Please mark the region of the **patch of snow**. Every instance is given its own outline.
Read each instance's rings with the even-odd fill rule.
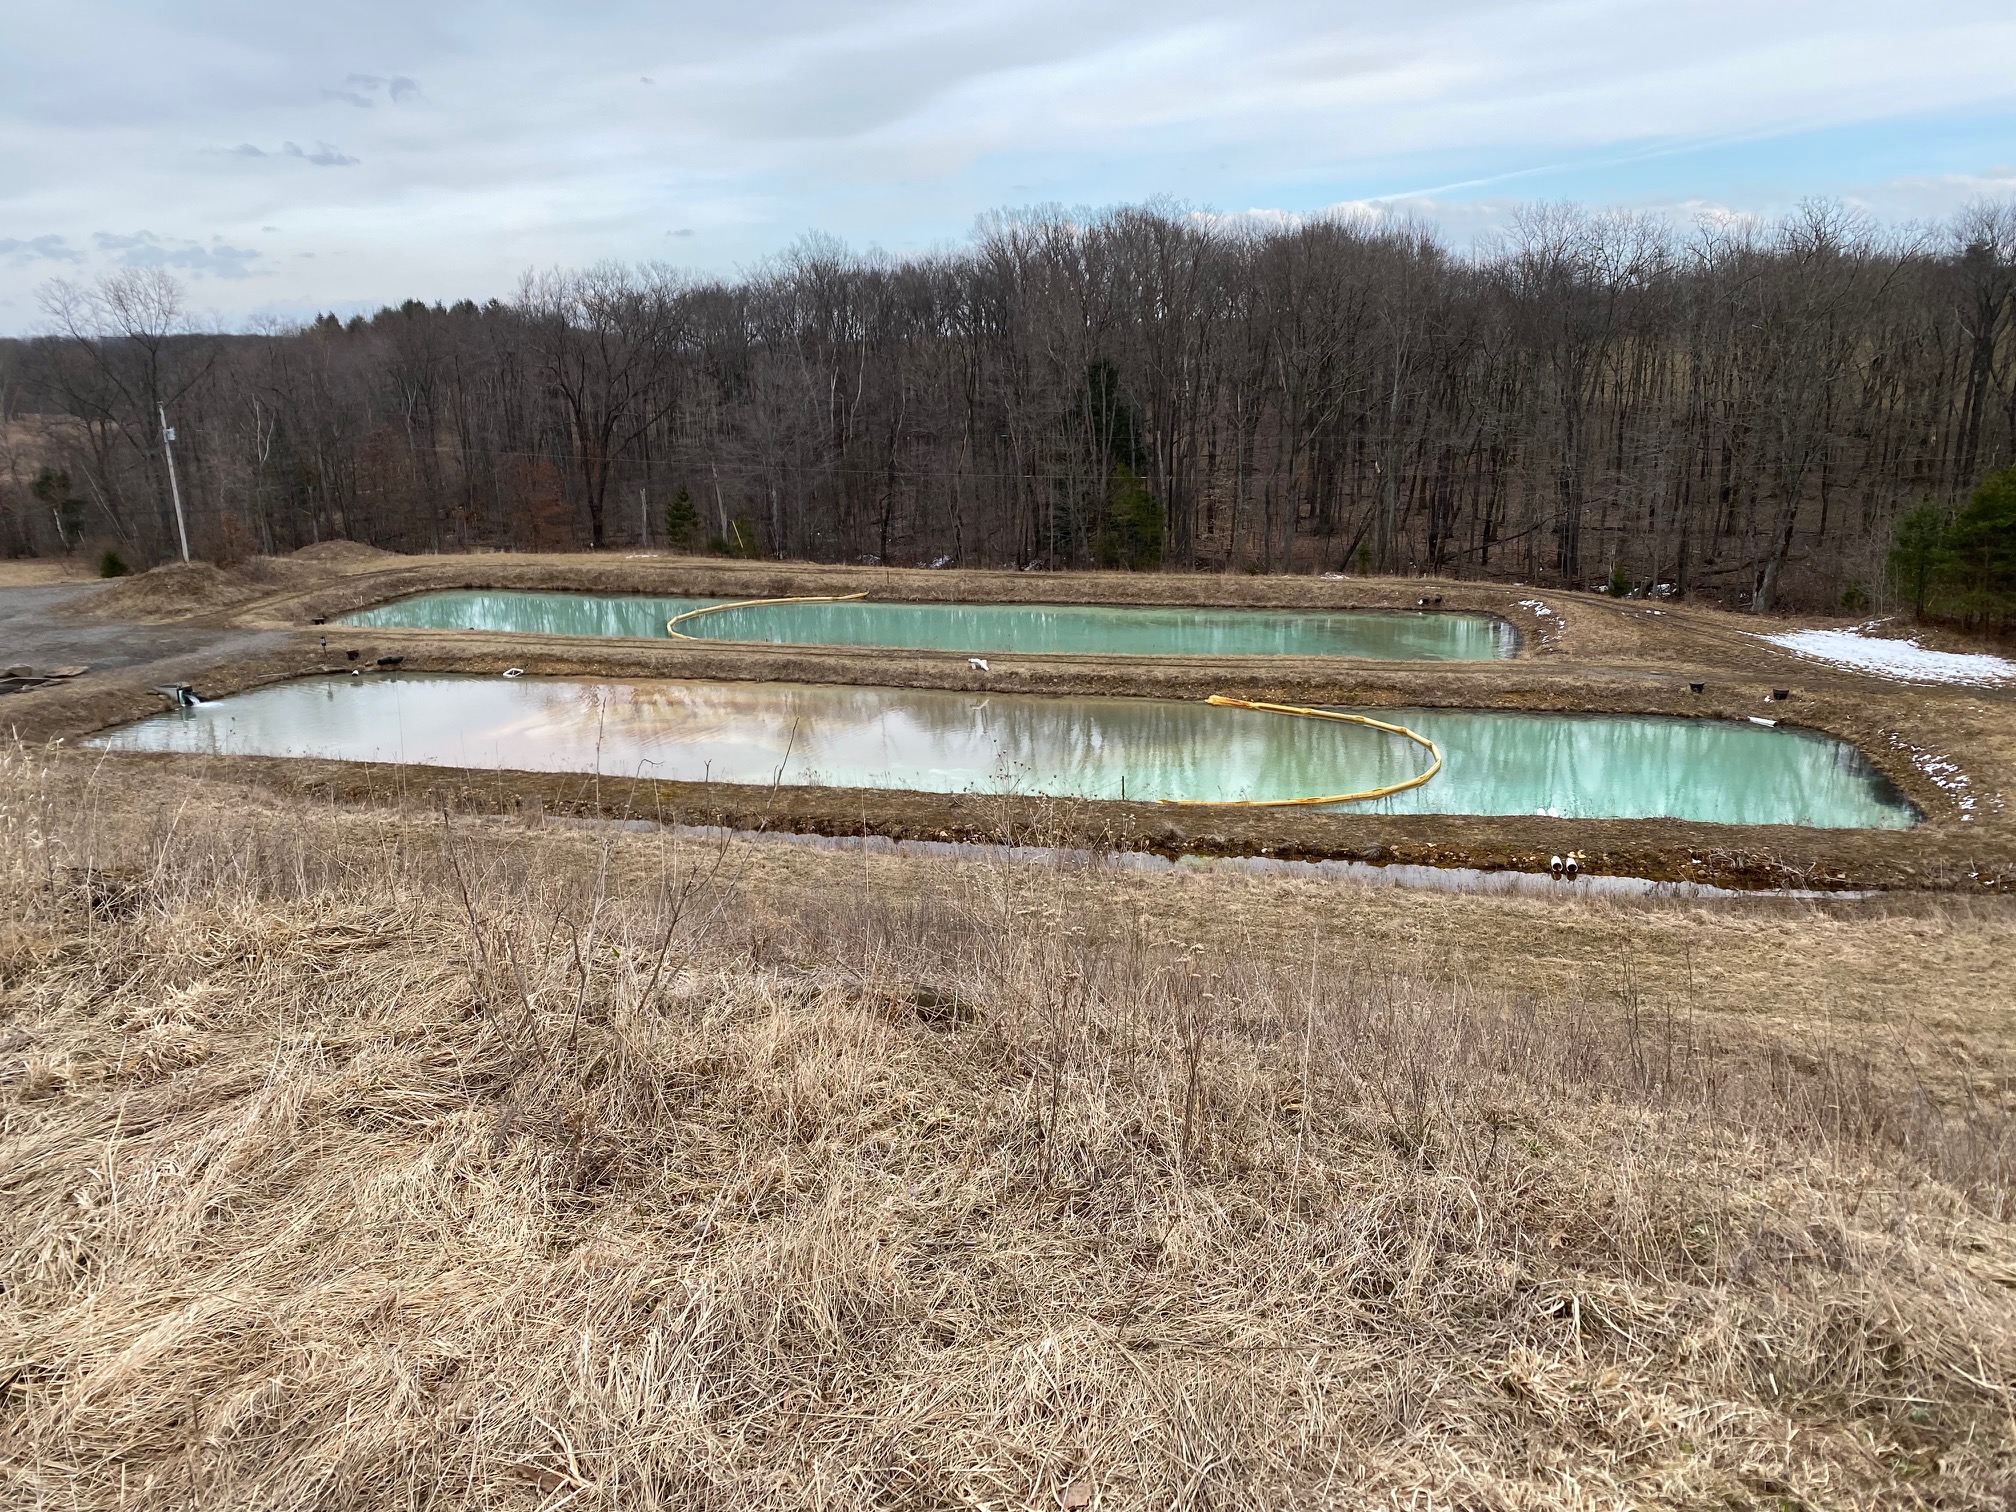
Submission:
[[[1539,623],[1532,628],[1542,651],[1558,651],[1560,647],[1560,633],[1569,623],[1537,599],[1515,599],[1514,607],[1528,611]]]
[[[1538,599],[1523,599],[1514,602],[1516,607],[1525,609],[1532,613],[1540,623],[1534,627],[1540,648],[1544,651],[1555,651],[1559,649],[1558,637],[1565,625],[1565,620],[1555,611]]]
[[[2016,663],[1996,655],[1942,652],[1921,646],[1916,640],[1887,640],[1865,635],[1862,628],[1844,630],[1809,630],[1763,635],[1758,638],[1808,659],[1828,662],[1903,681],[1990,686],[2016,681]]]
[[[1961,812],[1961,822],[1972,822],[1977,805],[1976,795],[1969,791],[1971,785],[1968,777],[1951,758],[1937,754],[1890,731],[1886,736],[1892,747],[1906,753],[1914,767],[1936,785],[1953,795]],[[1998,802],[1991,805],[1999,809],[2002,805]]]

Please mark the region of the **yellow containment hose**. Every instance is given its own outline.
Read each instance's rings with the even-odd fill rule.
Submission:
[[[687,635],[675,628],[682,622],[706,615],[739,609],[789,603],[813,602],[826,603],[857,601],[869,597],[866,592],[845,595],[833,596],[803,596],[768,598],[707,606],[683,612],[669,619],[666,624],[667,634],[675,638],[688,639],[707,639]]]
[[[1159,799],[1167,806],[1264,808],[1329,805],[1373,800],[1421,786],[1435,777],[1444,765],[1439,745],[1427,737],[1404,726],[1378,720],[1365,716],[1316,708],[1245,700],[1214,694],[1205,701],[1212,705],[1355,724],[1403,736],[1428,749],[1434,760],[1426,770],[1404,782],[1346,794],[1277,799]]]
[[[1212,694],[1206,701],[1210,705],[1354,724],[1402,736],[1425,748],[1434,757],[1429,768],[1406,781],[1352,793],[1279,799],[1158,799],[1166,806],[1262,808],[1316,806],[1370,801],[1419,787],[1433,779],[1443,767],[1443,755],[1437,743],[1410,728],[1361,715],[1309,707],[1246,700]],[[705,639],[687,635],[676,628],[683,621],[730,610],[789,603],[832,603],[858,601],[869,596],[866,592],[845,595],[777,597],[706,606],[684,612],[667,620],[667,635],[682,639]]]

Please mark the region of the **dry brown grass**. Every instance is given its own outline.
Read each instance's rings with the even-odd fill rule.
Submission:
[[[89,562],[76,557],[0,560],[0,589],[19,587],[36,587],[93,580],[96,572]]]
[[[223,566],[207,561],[169,562],[110,584],[71,610],[72,617],[100,622],[164,623],[207,618],[263,600],[324,588],[349,576],[406,560],[362,543],[331,539],[279,557],[253,556]]]
[[[300,548],[290,554],[290,560],[346,565],[389,564],[398,560],[398,554],[363,543],[344,539],[331,539]]]
[[[1858,1026],[1820,1036],[1632,996],[1527,999],[1367,945],[1354,965],[1205,941],[1218,879],[1168,878],[1190,908],[1104,907],[1072,877],[1038,867],[881,862],[462,818],[340,812],[187,782],[91,793],[88,768],[12,755],[0,775],[0,1146],[7,1502],[80,1507],[1234,1507],[2003,1506],[2016,1483],[2016,1233],[2007,1062],[1914,1070]]]

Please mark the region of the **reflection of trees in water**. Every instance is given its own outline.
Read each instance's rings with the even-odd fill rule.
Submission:
[[[1844,742],[1802,731],[1774,730],[1716,721],[1653,717],[1542,715],[1487,711],[1398,710],[1391,716],[1442,743],[1448,761],[1438,782],[1382,802],[1381,811],[1401,813],[1458,812],[1526,813],[1557,808],[1563,817],[1690,817],[1729,823],[1872,823],[1899,816],[1896,804],[1861,753]]]
[[[357,624],[436,629],[462,629],[578,637],[663,637],[665,621],[675,615],[719,600],[711,599],[576,595],[494,591],[463,590],[425,595],[363,612],[352,618]]]
[[[780,643],[885,646],[978,653],[1096,653],[1164,655],[1341,655],[1378,659],[1487,659],[1510,651],[1509,629],[1487,615],[1229,610],[1110,606],[940,605],[870,603],[757,605],[713,615],[685,629],[704,638]]]
[[[111,732],[101,743],[116,747],[587,770],[768,783],[790,750],[786,781],[936,790],[1117,797],[1123,773],[1128,797],[1289,797],[1383,785],[1416,773],[1425,754],[1399,737],[1348,726],[1193,703],[782,684],[501,680],[425,675],[322,679],[264,689]],[[1366,812],[1527,814],[1556,807],[1564,817],[1668,816],[1734,823],[1901,824],[1915,817],[1854,747],[1814,733],[1698,720],[1389,708],[1372,713],[1419,730],[1442,745],[1447,765],[1434,784],[1364,807]]]
[[[549,717],[591,738],[657,748],[689,744],[760,765],[754,780],[767,780],[788,746],[794,782],[815,771],[834,785],[926,786],[1090,796],[1117,795],[1123,773],[1129,797],[1289,797],[1381,786],[1415,774],[1425,758],[1411,742],[1373,730],[1196,703],[773,684],[546,685]],[[1375,812],[1528,814],[1555,809],[1564,817],[1689,817],[1730,823],[1894,823],[1901,812],[1860,753],[1845,743],[1807,733],[1687,719],[1404,709],[1369,712],[1419,730],[1441,744],[1447,764],[1433,784],[1378,802]]]
[[[1277,611],[1104,606],[961,605],[846,603],[758,605],[714,615],[681,627],[696,638],[784,643],[908,647],[968,652],[1099,653],[1158,655],[1343,655],[1375,659],[1488,659],[1511,650],[1509,626],[1487,616],[1383,611]],[[583,636],[657,637],[673,615],[724,600],[455,589],[359,612],[356,624]]]
[[[1414,770],[1410,744],[1379,732],[1162,700],[1082,699],[776,684],[653,684],[628,686],[547,685],[540,693],[548,720],[593,737],[643,746],[731,745],[774,761],[789,747],[792,780],[807,781],[814,772],[835,783],[860,782],[869,774],[934,774],[938,784],[1076,795],[1118,793],[1123,773],[1130,797],[1293,796],[1394,781]]]

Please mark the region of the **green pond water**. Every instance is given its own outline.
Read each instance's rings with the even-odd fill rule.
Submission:
[[[585,772],[727,782],[1118,798],[1279,798],[1361,790],[1403,780],[1426,767],[1427,753],[1404,738],[1356,726],[1178,701],[1017,695],[800,684],[362,674],[286,683],[163,715],[97,737],[92,744],[113,749],[311,757],[486,769]],[[1809,732],[1711,720],[1440,709],[1371,710],[1441,743],[1446,767],[1431,783],[1352,811],[1605,818],[1669,817],[1717,823],[1899,828],[1918,816],[1851,745]]]
[[[698,639],[936,650],[975,654],[1293,655],[1436,661],[1485,660],[1510,656],[1517,647],[1511,626],[1488,615],[1407,611],[1301,612],[1182,608],[853,602],[756,605],[701,617],[679,628]],[[665,638],[667,620],[688,610],[730,601],[718,599],[462,590],[421,595],[345,616],[347,624],[435,629],[465,629],[558,635]]]

